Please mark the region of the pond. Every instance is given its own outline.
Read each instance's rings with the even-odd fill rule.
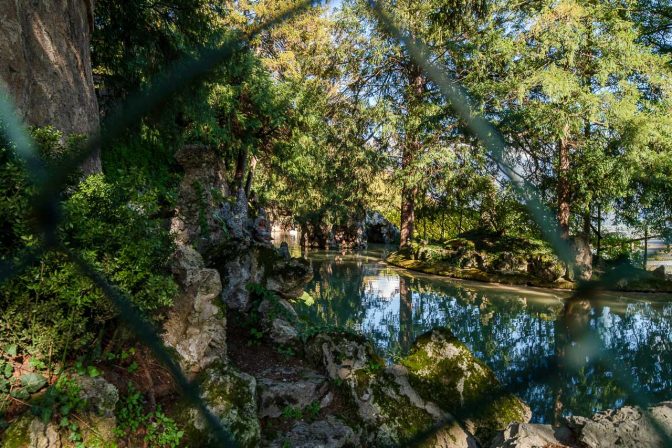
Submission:
[[[406,353],[417,336],[435,327],[446,326],[495,372],[500,381],[526,401],[532,409],[534,422],[554,423],[561,415],[590,415],[597,411],[633,403],[652,403],[672,398],[672,303],[647,300],[646,296],[611,294],[592,301],[582,300],[567,302],[568,292],[467,282],[412,272],[390,266],[383,261],[387,248],[373,247],[365,251],[349,253],[334,251],[312,250],[303,254],[312,264],[315,279],[305,288],[312,299],[296,305],[298,315],[314,324],[339,326],[361,332],[370,338],[379,354],[390,362]],[[294,245],[292,255],[299,255],[299,249]]]

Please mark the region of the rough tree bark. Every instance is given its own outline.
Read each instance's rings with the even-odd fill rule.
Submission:
[[[401,207],[400,247],[408,246],[413,238],[415,218],[415,200],[418,190],[414,180],[409,182],[406,171],[411,167],[415,159],[421,150],[422,144],[418,135],[407,135],[402,155],[402,168],[406,174],[402,188]],[[410,86],[409,90],[410,96],[407,100],[409,108],[420,103],[426,88],[426,80],[422,73],[422,70],[412,62],[409,71],[409,78]]]
[[[63,132],[65,136],[75,133],[91,135],[99,130],[99,111],[93,83],[90,49],[90,40],[93,29],[93,0],[70,0],[48,1],[26,0],[0,0],[0,84],[13,101],[21,118],[27,125],[42,126],[50,125]],[[89,174],[101,171],[100,153],[98,149],[82,166],[84,173]]]
[[[557,218],[562,238],[566,240],[569,238],[570,200],[569,171],[570,167],[569,152],[569,143],[566,136],[566,131],[565,134],[560,140],[558,144],[558,181],[557,188],[558,210]]]

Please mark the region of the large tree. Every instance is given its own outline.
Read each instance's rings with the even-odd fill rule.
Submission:
[[[564,238],[568,238],[573,223],[585,234],[590,234],[593,213],[597,205],[607,208],[617,199],[627,193],[628,182],[640,153],[661,133],[649,125],[654,122],[665,123],[661,119],[671,87],[665,59],[638,42],[638,30],[627,10],[617,7],[622,2],[599,2],[587,0],[546,1],[540,9],[527,16],[527,26],[510,36],[510,46],[514,50],[508,57],[514,61],[500,85],[498,111],[493,117],[499,121],[517,158],[516,162],[547,199],[556,205],[558,223]]]
[[[71,0],[39,2],[27,1],[0,0],[0,87],[7,92],[18,110],[20,116],[29,126],[53,126],[65,135],[80,134],[88,136],[97,132],[99,125],[99,115],[91,68],[90,41],[93,28],[93,0]],[[86,174],[101,171],[100,153],[96,151],[81,167]]]
[[[353,68],[349,87],[353,94],[381,107],[387,112],[381,134],[387,133],[386,139],[388,155],[395,160],[401,187],[401,202],[400,209],[401,247],[410,244],[414,234],[416,203],[421,192],[426,189],[426,167],[432,164],[434,159],[445,159],[459,126],[450,107],[429,78],[400,42],[397,35],[376,17],[368,2],[354,0],[345,3],[341,21],[348,28],[353,45]],[[388,14],[404,34],[408,34],[427,43],[427,52],[424,57],[438,64],[456,77],[462,76],[460,63],[463,49],[456,41],[464,41],[464,35],[477,28],[471,19],[483,11],[483,2],[435,0],[426,2],[402,1],[378,1],[380,8]]]

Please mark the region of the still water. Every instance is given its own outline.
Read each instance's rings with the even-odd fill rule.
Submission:
[[[386,252],[383,246],[360,252],[309,251],[302,254],[311,261],[315,277],[305,290],[313,299],[295,306],[301,317],[313,323],[344,327],[361,332],[370,338],[379,353],[390,362],[406,353],[416,336],[438,326],[446,326],[496,373],[500,381],[526,401],[533,410],[533,421],[551,423],[562,414],[589,415],[600,410],[638,402],[652,403],[672,399],[672,304],[660,299],[649,301],[645,295],[627,297],[617,294],[601,298],[599,302],[584,300],[566,305],[567,293],[551,290],[510,287],[452,280],[440,277],[410,272],[390,266],[382,261]],[[293,246],[293,255],[299,255],[299,248]]]

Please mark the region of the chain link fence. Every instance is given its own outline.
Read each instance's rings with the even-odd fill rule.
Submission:
[[[39,217],[37,230],[43,237],[37,246],[26,249],[15,257],[15,261],[0,263],[0,283],[20,274],[49,251],[58,251],[66,255],[112,302],[124,323],[170,372],[180,391],[203,416],[219,446],[237,446],[231,434],[211,411],[201,397],[198,385],[188,380],[165,346],[158,331],[136,308],[129,297],[112,284],[103,274],[60,240],[56,231],[61,222],[59,195],[69,177],[102,143],[128,129],[158,106],[177,88],[195,82],[234,54],[244,42],[239,38],[229,38],[220,46],[199,48],[194,56],[186,58],[158,77],[145,89],[133,95],[105,119],[101,132],[90,137],[82,149],[67,158],[55,169],[47,166],[37,153],[25,128],[18,118],[7,95],[0,94],[0,128],[18,156],[25,162],[30,178],[39,192],[33,204],[33,213]],[[489,156],[512,183],[559,259],[569,264],[573,250],[562,237],[553,213],[545,206],[535,187],[525,180],[505,159],[507,149],[503,138],[494,126],[473,111],[466,91],[428,58],[430,51],[426,45],[397,26],[391,14],[373,0],[368,3],[374,16],[384,28],[404,46],[413,61],[437,87],[453,108],[457,116],[479,140]],[[620,365],[609,351],[598,351],[593,340],[596,336],[586,325],[581,313],[587,312],[586,307],[571,307],[574,302],[599,300],[601,290],[628,275],[627,271],[614,270],[597,281],[582,281],[566,303],[562,319],[573,337],[566,347],[556,347],[557,356],[543,368],[528,369],[525,376],[531,379],[554,375],[561,370],[574,373],[581,365],[574,360],[588,358],[613,370],[617,382],[642,409],[646,417],[668,446],[672,446],[672,441],[657,421],[649,417],[646,407],[651,401],[641,388],[636,388],[628,365]],[[458,418],[451,416],[412,440],[407,446],[419,446],[445,426],[467,419],[483,407],[482,403],[466,403]],[[252,29],[243,39],[248,40],[311,7],[316,2],[304,1]],[[504,394],[521,392],[523,382],[503,384],[500,395],[481,397],[484,403],[492,402]]]

